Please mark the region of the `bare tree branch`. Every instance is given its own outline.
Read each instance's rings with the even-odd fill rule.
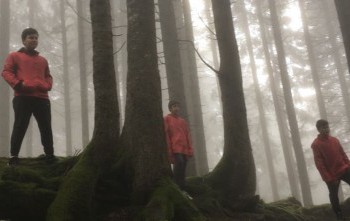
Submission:
[[[196,48],[193,41],[187,40],[179,40],[177,41],[183,42],[187,42],[191,44],[195,51],[198,56],[203,63],[215,73],[217,74],[220,72],[217,70],[206,61],[204,59]]]
[[[124,41],[120,48],[115,52],[112,54],[114,55],[121,51],[124,46],[125,46],[126,42],[127,41]]]

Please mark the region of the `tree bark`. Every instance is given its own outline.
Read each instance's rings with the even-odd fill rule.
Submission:
[[[110,8],[109,0],[91,0],[90,4],[92,25],[93,47],[93,79],[95,94],[95,125],[92,140],[84,150],[78,162],[68,173],[60,187],[59,191],[54,201],[50,207],[47,216],[47,221],[64,221],[87,220],[95,220],[92,208],[92,201],[98,176],[101,172],[105,171],[115,156],[114,151],[118,145],[119,137],[119,113],[113,56],[113,44]]]
[[[1,124],[0,131],[0,157],[9,157],[10,133],[10,88],[4,80],[0,80],[0,126]],[[1,44],[0,49],[0,63],[1,67],[2,67],[8,53],[9,53],[10,35],[10,0],[2,0],[0,3],[0,31],[1,29],[0,36],[0,40]]]
[[[208,176],[208,180],[212,187],[221,191],[225,199],[234,200],[251,197],[255,194],[256,186],[256,180],[255,169],[251,146],[250,142],[242,82],[242,76],[239,56],[237,44],[235,37],[231,8],[229,0],[214,0],[212,4],[215,25],[221,63],[218,75],[221,92],[221,97],[223,109],[224,139],[224,148],[223,157],[215,168]]]
[[[123,147],[127,149],[131,155],[130,164],[133,192],[132,201],[137,204],[144,204],[149,199],[151,192],[155,187],[155,184],[162,178],[170,175],[170,165],[167,159],[167,153],[162,113],[161,94],[161,85],[158,67],[154,6],[153,0],[145,0],[141,2],[133,0],[127,0],[127,7],[128,27],[127,40],[128,62],[127,91],[125,122],[122,134]]]

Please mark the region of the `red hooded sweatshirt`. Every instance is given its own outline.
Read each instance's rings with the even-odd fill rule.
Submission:
[[[9,55],[5,61],[4,68],[2,72],[2,76],[7,82],[15,91],[15,96],[31,96],[48,99],[48,92],[52,87],[52,77],[50,73],[47,60],[43,57],[38,54],[40,53],[36,51],[28,52],[23,48],[18,51],[9,54]]]
[[[322,178],[325,182],[329,182],[337,180],[346,172],[346,170],[350,168],[350,164],[349,160],[342,147],[338,139],[334,137],[327,135],[319,135],[313,142],[311,146],[314,154],[314,158],[316,166],[319,171]]]
[[[172,155],[175,153],[179,153],[184,154],[188,156],[192,156],[193,152],[190,135],[188,127],[186,121],[182,118],[178,116],[172,114],[168,114],[168,115],[164,117],[165,130],[168,147],[168,151],[171,163],[172,161],[173,163]]]

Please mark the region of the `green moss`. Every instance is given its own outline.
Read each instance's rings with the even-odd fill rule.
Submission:
[[[77,163],[68,173],[60,187],[60,190],[56,198],[50,207],[47,217],[47,221],[85,220],[89,220],[92,216],[92,211],[91,204],[95,186],[98,174],[98,169],[90,162],[88,157],[83,156]]]
[[[198,221],[205,220],[193,202],[187,198],[169,178],[163,178],[157,185],[155,190],[152,195],[151,199],[142,214],[142,220],[177,220],[190,221],[194,220]]]

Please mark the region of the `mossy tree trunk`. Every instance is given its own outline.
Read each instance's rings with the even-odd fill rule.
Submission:
[[[128,26],[127,39],[128,61],[127,91],[125,114],[125,122],[122,134],[122,140],[123,146],[131,155],[129,163],[132,180],[133,196],[133,202],[137,204],[145,204],[149,198],[152,191],[155,187],[155,183],[165,176],[167,176],[171,173],[169,164],[167,160],[166,144],[164,132],[161,100],[161,85],[158,67],[156,44],[154,5],[154,0],[145,0],[141,2],[133,0],[127,0],[127,7]]]
[[[216,189],[220,190],[227,200],[253,197],[255,193],[256,183],[255,167],[252,152],[249,135],[244,97],[243,90],[241,69],[237,43],[235,37],[231,8],[229,0],[216,0],[212,2],[213,14],[221,62],[218,74],[222,102],[224,130],[224,150],[222,158],[214,170],[209,174],[208,179],[209,183]]]
[[[91,0],[90,4],[93,36],[93,79],[95,94],[95,125],[92,139],[82,154],[80,159],[77,163],[65,178],[54,201],[50,207],[47,216],[47,221],[61,221],[94,220],[91,206],[96,182],[99,175],[112,161],[113,153],[118,144],[119,134],[119,114],[113,56],[113,45],[111,25],[110,5],[108,0]]]

